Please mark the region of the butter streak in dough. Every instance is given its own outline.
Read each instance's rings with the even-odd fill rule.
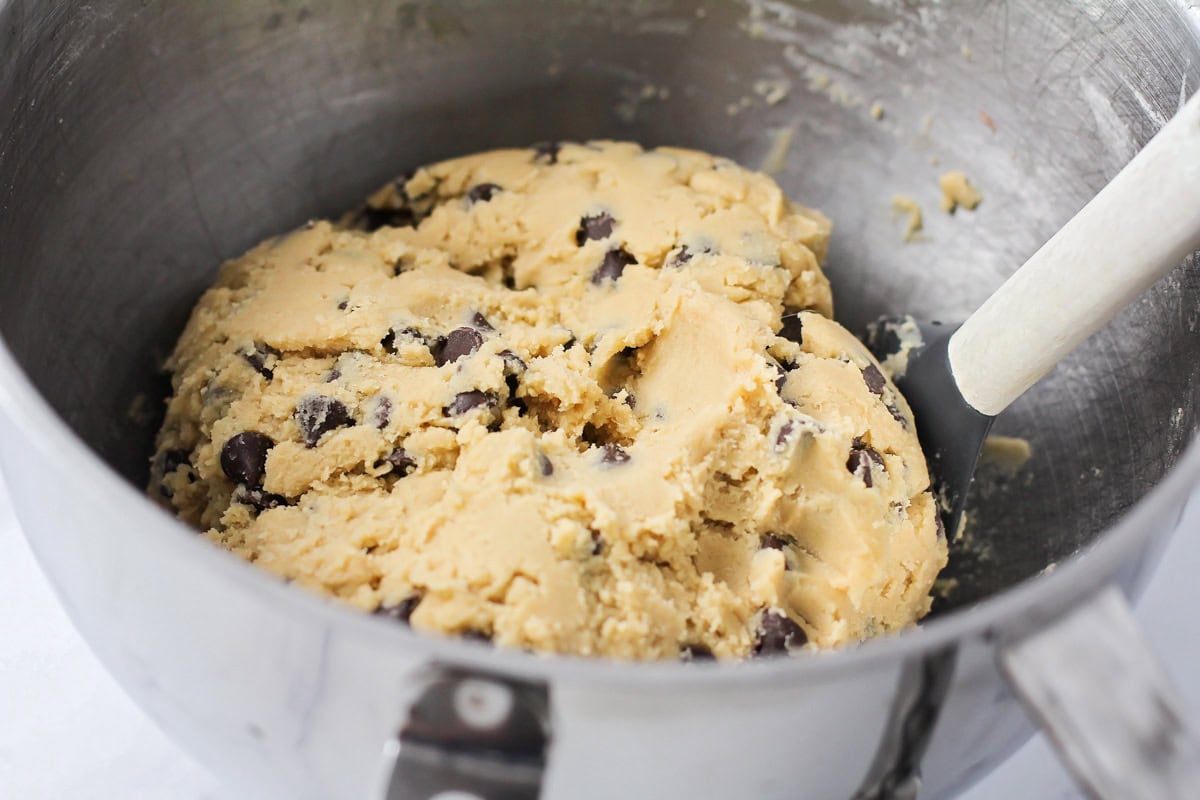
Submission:
[[[947,556],[908,406],[856,339],[832,321],[829,285],[820,270],[830,228],[824,216],[790,203],[771,179],[702,153],[618,143],[487,152],[426,167],[371,196],[367,209],[337,223],[319,222],[261,245],[223,266],[216,284],[200,300],[169,362],[174,389],[157,445],[151,488],[207,537],[271,572],[366,610],[381,610],[421,630],[480,634],[509,647],[620,658],[738,657],[811,645],[830,648],[910,625],[928,610],[931,584]]]

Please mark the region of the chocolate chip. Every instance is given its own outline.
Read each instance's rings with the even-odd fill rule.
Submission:
[[[569,337],[562,345],[564,352],[572,349],[577,343],[577,339],[574,333],[569,332]]]
[[[790,439],[795,430],[795,423],[789,420],[784,422],[780,427],[776,435],[775,442],[775,449],[779,451],[783,450]]]
[[[881,397],[887,381],[877,367],[873,365],[869,365],[862,370],[864,381],[871,392]]]
[[[185,465],[190,466],[190,461],[191,451],[183,449],[173,449],[164,452],[162,456],[162,473],[164,476],[172,474],[181,466]]]
[[[807,641],[807,635],[803,628],[782,612],[773,609],[765,612],[760,620],[753,652],[755,656],[785,654],[804,645]]]
[[[273,357],[278,358],[281,354],[277,349],[264,344],[255,344],[251,350],[242,353],[243,357],[250,365],[254,369],[268,381],[273,380],[273,369],[267,367],[266,362],[268,357]]]
[[[354,422],[347,407],[340,401],[324,395],[308,395],[301,398],[296,407],[294,416],[306,446],[313,448],[324,434],[341,427],[352,426]]]
[[[527,368],[526,363],[515,353],[512,350],[506,349],[496,354],[504,361],[504,370],[506,374],[516,375],[524,372]]]
[[[600,285],[606,281],[617,281],[622,275],[626,266],[637,263],[636,258],[622,248],[617,248],[607,251],[600,265],[592,275],[591,282],[595,285]]]
[[[587,240],[603,240],[611,235],[615,225],[615,219],[605,211],[598,214],[581,218],[580,225],[575,235],[575,239],[578,246],[582,246]]]
[[[390,399],[386,397],[380,396],[371,415],[371,421],[374,427],[380,430],[386,428],[390,421],[393,405]]]
[[[894,403],[887,403],[886,407],[892,417],[902,425],[906,430],[908,427],[908,421],[907,419],[899,407]]]
[[[336,364],[324,377],[324,382],[331,383],[339,379],[343,375]]]
[[[261,512],[266,510],[288,505],[287,499],[281,495],[268,493],[260,489],[249,489],[244,492],[237,494],[235,499],[252,507]]]
[[[435,355],[435,363],[440,366],[455,362],[462,357],[470,355],[477,351],[483,343],[483,339],[479,332],[472,328],[462,327],[455,329],[448,334],[443,345]]]
[[[787,370],[778,362],[770,358],[768,362],[771,367],[776,370],[777,376],[774,382],[778,393],[782,392],[787,380]]]
[[[554,475],[554,467],[552,461],[544,454],[540,454],[539,461],[540,459],[540,465],[541,473],[544,477],[548,477]]]
[[[342,299],[337,305],[337,310],[346,310],[348,307],[348,300]]]
[[[681,245],[671,256],[668,261],[668,266],[675,267],[682,267],[692,259],[693,255],[686,245]]]
[[[480,312],[477,311],[473,313],[471,320],[471,325],[478,330],[484,332],[495,332],[494,328]]]
[[[419,594],[414,594],[404,599],[395,605],[389,606],[380,605],[373,613],[378,616],[383,616],[406,625],[410,624],[410,618],[423,598]]]
[[[848,460],[846,464],[848,471],[861,479],[868,488],[873,487],[872,466],[884,467],[884,461],[878,452],[864,442],[860,437],[856,437],[853,441]]]
[[[768,532],[762,536],[760,543],[761,549],[773,549],[782,551],[787,547],[796,543],[795,539],[790,535],[772,532]]]
[[[479,390],[471,390],[457,394],[451,404],[443,409],[443,413],[448,416],[458,416],[480,407],[492,408],[499,404],[496,394]]]
[[[550,164],[557,163],[559,153],[563,144],[559,142],[541,142],[534,145],[534,162],[539,161]]]
[[[604,549],[605,543],[601,533],[595,529],[590,529],[590,533],[592,544],[592,555],[597,556],[601,555]]]
[[[274,440],[261,433],[250,431],[236,434],[224,443],[220,458],[223,473],[234,483],[244,485],[250,488],[260,488],[264,477],[268,453],[275,444]]]
[[[694,661],[710,661],[715,660],[715,656],[710,648],[702,644],[696,643],[693,643],[682,646],[680,653],[680,659],[687,662]]]
[[[803,344],[803,325],[800,312],[796,312],[783,315],[782,320],[782,325],[779,335],[782,337],[801,345]]]
[[[359,227],[368,232],[373,232],[385,227],[415,227],[417,221],[412,210],[406,207],[398,208],[378,208],[367,206],[359,214]]]
[[[501,191],[501,187],[493,183],[482,183],[474,186],[468,191],[467,196],[469,203],[486,202],[491,200],[497,192]]]
[[[631,456],[619,445],[615,443],[607,443],[602,446],[603,453],[601,459],[602,464],[623,464],[631,461]]]
[[[407,476],[417,468],[417,462],[401,447],[397,447],[383,459],[383,462],[390,463],[393,468],[393,472],[401,477]]]
[[[417,342],[430,346],[427,339],[417,328],[407,327],[397,331],[394,329],[389,330],[388,334],[381,340],[381,345],[390,353],[396,353],[398,349],[397,345],[398,341],[403,340]]]

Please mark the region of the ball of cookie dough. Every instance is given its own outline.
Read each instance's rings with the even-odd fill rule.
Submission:
[[[274,574],[424,631],[485,637],[503,646],[627,659],[741,657],[838,646],[911,625],[929,609],[929,589],[947,554],[909,408],[861,344],[832,320],[829,284],[819,268],[831,227],[823,215],[790,203],[772,180],[705,153],[601,142],[485,153],[421,168],[382,189],[338,223],[315,222],[224,264],[215,285],[201,297],[168,363],[174,384],[153,465],[150,489],[212,540]]]

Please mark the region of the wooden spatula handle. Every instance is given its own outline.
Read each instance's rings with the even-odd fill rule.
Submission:
[[[997,415],[1054,367],[1060,360],[1200,246],[1200,96],[1198,92],[1106,187],[1045,244],[962,325],[949,342],[949,359],[957,384],[968,403],[984,415]]]

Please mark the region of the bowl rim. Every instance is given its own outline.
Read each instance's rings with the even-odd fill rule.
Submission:
[[[1183,454],[1163,478],[1088,545],[1055,565],[971,606],[960,608],[896,635],[875,638],[846,649],[757,661],[684,663],[675,661],[640,662],[562,655],[549,657],[410,630],[307,590],[292,588],[280,579],[205,540],[117,473],[70,428],[33,384],[0,335],[0,411],[38,450],[43,463],[70,464],[74,487],[85,495],[79,499],[108,514],[152,527],[164,539],[159,544],[193,567],[201,563],[211,576],[234,585],[248,601],[279,604],[280,610],[360,640],[371,638],[373,647],[401,648],[434,662],[529,679],[650,689],[687,686],[732,688],[760,686],[764,680],[792,683],[835,678],[921,656],[949,646],[970,635],[1009,629],[1014,620],[1027,619],[1036,608],[1050,614],[1061,613],[1101,586],[1128,560],[1129,554],[1146,548],[1157,531],[1149,522],[1155,515],[1177,501],[1182,509],[1186,496],[1200,483],[1200,433],[1193,431]],[[27,540],[43,565],[37,541],[25,530]],[[48,580],[58,583],[53,569],[46,569]],[[80,629],[87,640],[91,631]]]

